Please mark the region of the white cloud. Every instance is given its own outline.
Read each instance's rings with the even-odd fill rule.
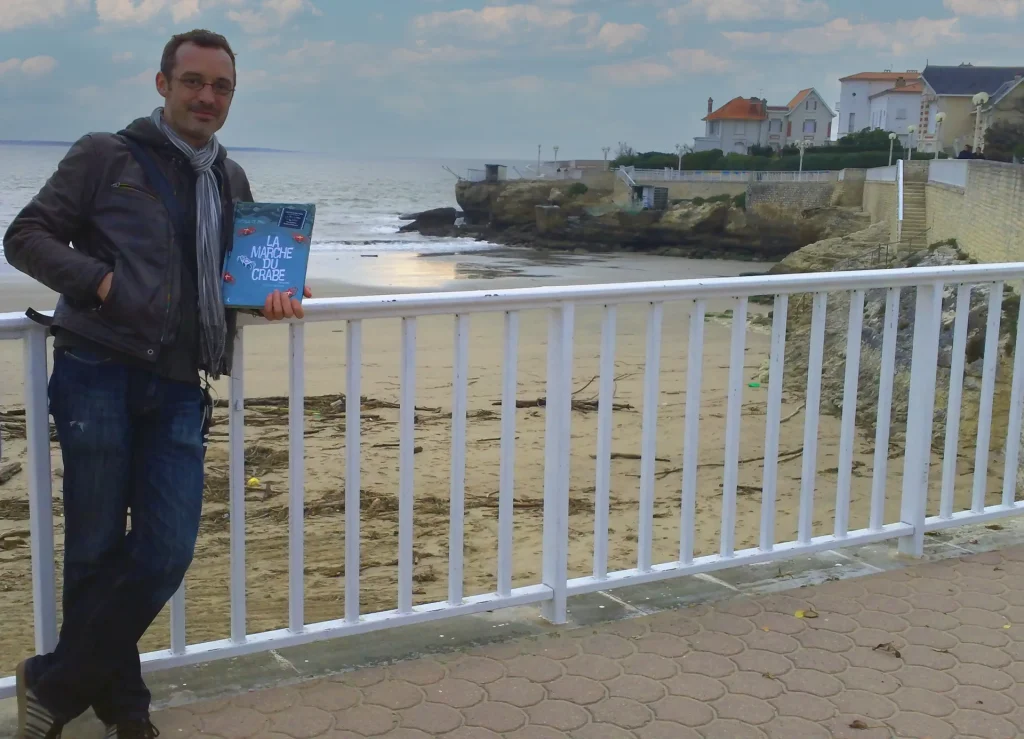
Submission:
[[[1014,18],[1024,10],[1024,0],[944,0],[944,7],[959,15]]]
[[[593,68],[592,73],[599,80],[613,85],[638,87],[662,84],[677,77],[700,74],[717,74],[727,71],[730,66],[729,60],[717,56],[703,49],[694,49],[680,48],[668,52],[662,57],[634,60],[617,64],[600,65]]]
[[[115,52],[112,56],[112,60],[116,63],[121,63],[128,62],[133,60],[134,56],[133,52],[129,51],[123,52]]]
[[[466,9],[434,12],[414,18],[412,24],[418,32],[450,31],[485,40],[523,36],[535,31],[556,32],[565,34],[578,33],[593,33],[598,28],[599,18],[596,14],[580,14],[564,8],[544,6],[537,4],[487,6],[479,10]]]
[[[142,24],[148,22],[165,8],[166,0],[96,0],[96,12],[101,23],[118,24]]]
[[[0,62],[0,77],[19,74],[30,77],[40,77],[53,72],[58,65],[57,60],[50,56],[40,55],[24,59],[12,58]]]
[[[156,69],[148,69],[135,75],[121,79],[115,84],[118,86],[132,86],[149,84],[155,86],[155,78],[157,71]]]
[[[88,10],[91,0],[4,0],[0,14],[0,31],[8,31],[61,18],[75,11]]]
[[[244,32],[252,34],[262,34],[279,27],[295,16],[305,11],[317,16],[322,14],[310,0],[262,0],[258,8],[245,8],[228,12],[227,17],[239,24]]]
[[[276,36],[257,37],[250,39],[248,43],[250,48],[254,50],[263,50],[280,45],[280,36]]]
[[[814,20],[828,18],[829,10],[827,3],[823,0],[688,0],[687,4],[663,10],[659,14],[659,18],[667,23],[675,25],[683,22],[685,17],[693,15],[703,15],[709,22],[730,21],[746,21],[768,19],[795,20]]]
[[[433,63],[463,63],[496,56],[497,52],[492,49],[461,48],[450,45],[435,47],[429,47],[424,44],[418,44],[416,48],[410,49],[399,48],[390,51],[390,59],[399,64],[415,65]]]
[[[613,51],[623,47],[627,47],[636,42],[642,41],[647,37],[648,29],[643,24],[621,24],[609,22],[603,25],[595,36],[590,39],[587,45],[601,47],[609,51]]]
[[[739,31],[723,32],[723,36],[735,46],[742,49],[766,49],[774,52],[810,55],[829,54],[843,48],[876,49],[899,55],[914,50],[932,47],[944,42],[958,41],[963,37],[958,28],[958,18],[932,19],[922,17],[915,20],[902,20],[860,23],[854,23],[845,18],[838,18],[816,27],[798,28],[780,32],[747,32]]]

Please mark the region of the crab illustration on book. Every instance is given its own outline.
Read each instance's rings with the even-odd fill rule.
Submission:
[[[223,278],[225,282],[229,284],[233,284],[235,281],[234,277],[232,276],[230,272],[225,272]]]
[[[237,259],[244,266],[250,269],[254,268],[256,265],[255,261],[245,255],[239,255]]]
[[[297,293],[297,288],[293,286],[288,288],[285,293],[288,298],[290,298],[294,297]]]
[[[301,244],[306,242],[307,238],[304,234],[297,233],[292,236],[294,241]]]
[[[256,232],[256,228],[251,226],[250,227],[246,227],[239,230],[238,235],[241,236],[250,236]]]

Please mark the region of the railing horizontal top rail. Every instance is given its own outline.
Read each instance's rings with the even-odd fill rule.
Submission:
[[[844,271],[838,272],[703,278],[666,281],[635,282],[600,285],[548,286],[542,287],[312,299],[304,302],[305,322],[402,317],[416,315],[447,314],[547,308],[564,303],[585,304],[618,304],[673,300],[727,298],[829,291],[915,286],[924,283],[976,283],[1024,279],[1024,263],[995,263],[989,264]],[[0,338],[18,338],[23,331],[39,326],[22,313],[0,314]],[[264,320],[242,314],[240,325],[263,325]]]

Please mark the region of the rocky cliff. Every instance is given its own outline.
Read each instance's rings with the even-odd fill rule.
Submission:
[[[675,256],[767,260],[776,260],[822,238],[856,231],[867,224],[867,217],[850,208],[816,208],[801,212],[765,209],[751,215],[730,200],[678,202],[665,211],[626,209],[613,203],[610,194],[584,190],[570,182],[522,180],[497,183],[458,182],[455,192],[466,222],[459,233],[505,244],[564,250],[601,251],[633,251]]]
[[[854,234],[813,244],[790,255],[772,268],[773,273],[828,271],[967,264],[972,261],[952,243],[937,244],[917,252],[890,257],[886,266],[887,223],[880,223]],[[960,435],[961,473],[973,464],[984,353],[989,285],[975,285],[971,292]],[[879,289],[865,292],[856,420],[858,429],[873,439],[876,425],[886,291]],[[850,298],[848,293],[830,293],[827,302],[821,412],[841,415],[843,408],[847,332]],[[892,451],[901,450],[905,440],[917,289],[911,288],[900,292],[892,413]],[[993,465],[1005,441],[1015,334],[1019,308],[1019,295],[1004,291],[998,346],[997,382],[992,427]],[[812,304],[811,295],[798,295],[790,297],[784,383],[788,391],[803,394],[806,387]],[[944,444],[957,291],[954,286],[946,286],[943,296],[936,398],[932,440],[934,450],[941,451]],[[763,367],[762,378],[767,382],[767,367]]]

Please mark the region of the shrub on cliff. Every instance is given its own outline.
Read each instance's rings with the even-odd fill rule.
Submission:
[[[569,196],[580,196],[586,194],[589,189],[587,185],[581,182],[576,182],[568,187],[567,192]]]

